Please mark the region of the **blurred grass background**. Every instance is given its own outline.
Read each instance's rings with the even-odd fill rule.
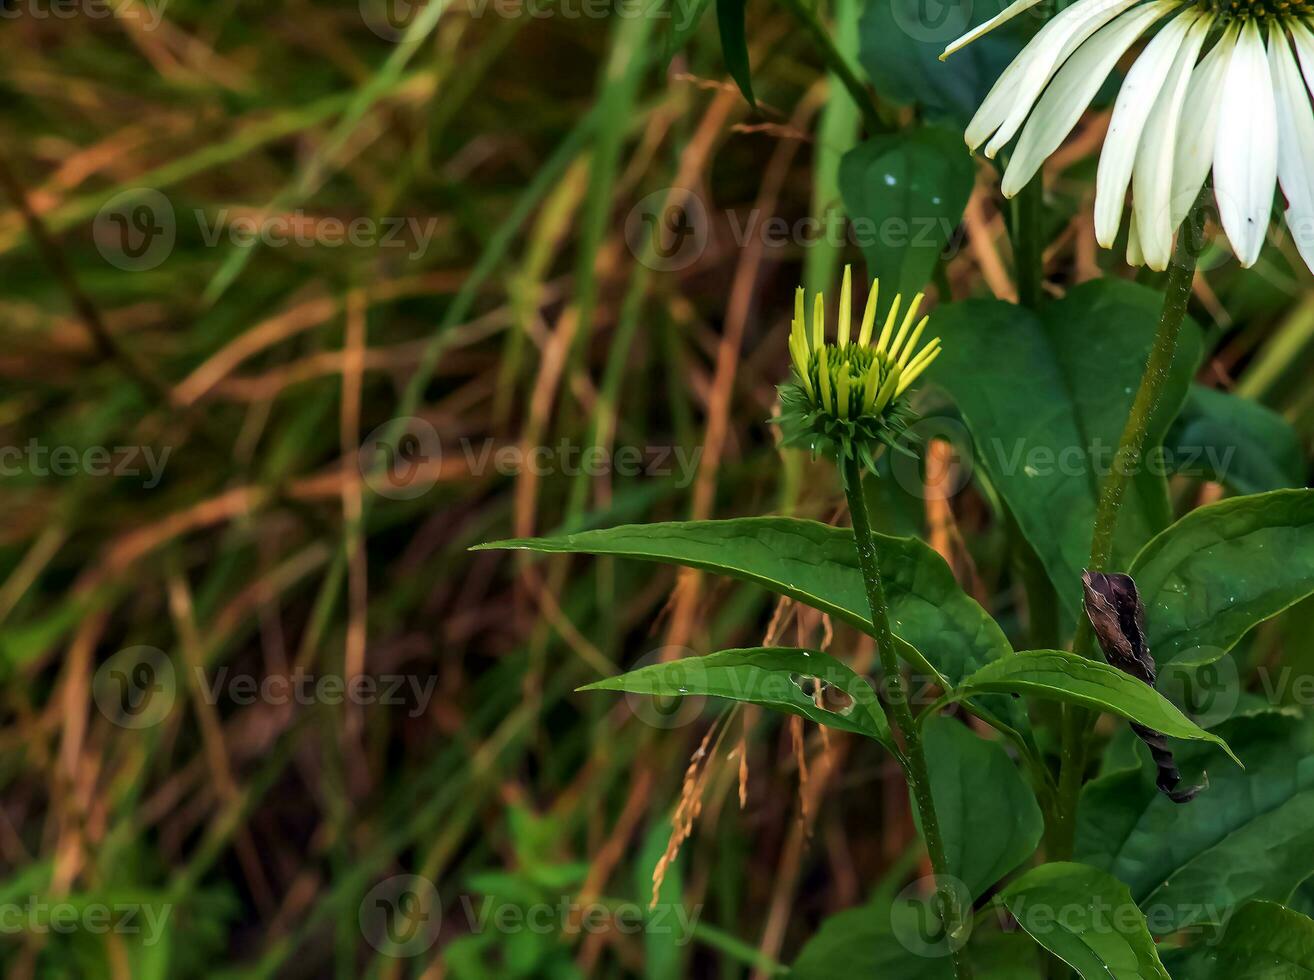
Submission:
[[[750,222],[840,214],[838,160],[858,139],[860,115],[784,7],[752,6],[748,23],[757,111],[726,81],[713,18],[682,2],[651,18],[559,0],[531,15],[520,5],[437,3],[411,9],[357,3],[5,0],[0,123],[0,284],[4,521],[0,528],[0,786],[0,953],[6,977],[738,977],[771,975],[825,915],[917,875],[912,824],[898,771],[873,747],[746,712],[663,713],[572,689],[637,662],[795,634],[869,663],[870,642],[775,606],[760,592],[646,566],[465,553],[480,540],[626,522],[780,512],[834,520],[841,500],[827,468],[776,450],[771,425],[794,286],[827,287],[859,252],[840,237],[743,234]],[[1250,272],[1221,264],[1196,293],[1214,346],[1202,382],[1239,391],[1285,414],[1307,446],[1314,420],[1314,297],[1279,250]],[[1021,556],[979,492],[927,501],[887,481],[886,529],[925,535],[1006,628],[1020,630]],[[1113,268],[1091,245],[1089,158],[1108,115],[1094,114],[1053,176],[1051,287]],[[930,301],[1012,291],[1005,217],[986,171]],[[645,910],[678,802],[694,787],[702,806],[663,886],[661,907],[697,909],[696,930],[587,928],[567,903]],[[355,678],[403,678],[398,698],[248,697],[232,679]],[[379,940],[378,895],[397,906],[397,876],[408,876],[423,940],[400,951]],[[138,727],[115,709],[116,688],[137,678],[144,647],[158,716]],[[117,928],[56,930],[31,908],[116,908]],[[841,52],[856,53],[859,0],[837,0],[821,11]],[[493,910],[553,907],[544,930],[493,924]],[[165,915],[159,937],[123,925],[129,907]],[[243,246],[241,221],[304,239]],[[379,428],[413,446],[399,476]],[[666,219],[672,205],[695,224],[692,252]],[[343,245],[337,223],[360,221],[375,240]],[[882,101],[883,124],[896,126],[908,111]],[[667,57],[679,25],[689,27],[687,48]],[[142,472],[148,452],[163,463],[157,483]],[[926,465],[956,465],[940,443]]]

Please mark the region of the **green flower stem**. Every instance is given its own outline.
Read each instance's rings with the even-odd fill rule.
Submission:
[[[863,115],[865,127],[869,136],[888,131],[889,127],[882,121],[871,93],[858,76],[843,53],[839,51],[829,33],[818,19],[814,11],[806,6],[804,0],[782,0],[784,6],[812,37],[818,46],[829,71],[840,80]]]
[[[937,894],[942,921],[948,937],[961,936],[967,910],[960,908],[956,892],[947,886],[948,876],[946,856],[931,792],[930,780],[920,733],[910,708],[889,622],[888,610],[862,484],[862,466],[855,458],[841,460],[840,467],[844,490],[847,496],[858,554],[872,616],[877,647],[887,684],[889,701],[896,726],[904,742],[904,768],[918,811],[922,832],[937,884]],[[954,949],[950,954],[957,980],[970,980],[971,971],[964,949]]]
[[[1179,234],[1154,344],[1109,472],[1100,488],[1088,569],[1106,571],[1110,563],[1117,524],[1129,480],[1142,459],[1149,426],[1167,380],[1191,294],[1200,246],[1194,232],[1200,227],[1199,204],[1192,211]],[[1086,763],[1085,745],[1090,721],[1089,712],[1069,705],[1063,715],[1057,824],[1052,839],[1051,861],[1070,859],[1074,845],[1077,807]],[[1073,650],[1087,658],[1095,656],[1092,628],[1086,616],[1080,616]]]

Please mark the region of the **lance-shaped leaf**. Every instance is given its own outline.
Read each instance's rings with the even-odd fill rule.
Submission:
[[[1233,908],[1250,899],[1285,901],[1299,883],[1314,873],[1314,765],[1314,732],[1306,719],[1274,710],[1233,718],[1217,728],[1245,764],[1245,770],[1230,765],[1215,747],[1196,742],[1179,746],[1177,762],[1192,777],[1208,770],[1210,789],[1189,807],[1177,806],[1160,793],[1155,784],[1155,769],[1146,758],[1138,768],[1113,772],[1094,780],[1084,788],[1078,815],[1076,854],[1079,860],[1113,874],[1128,885],[1156,935],[1166,935],[1193,924],[1222,922]]]
[[[1314,593],[1314,489],[1293,489],[1228,499],[1191,512],[1151,540],[1132,562],[1130,570],[1145,602],[1147,634],[1160,666],[1182,656],[1197,664],[1218,658],[1233,647],[1251,628]]]
[[[852,530],[783,516],[726,520],[632,525],[545,538],[508,540],[482,545],[478,549],[513,549],[547,553],[581,553],[619,556],[685,566],[726,575],[792,598],[870,633],[873,627]],[[916,661],[924,653],[936,672],[953,684],[982,665],[1012,651],[997,623],[959,587],[944,559],[919,539],[877,535],[877,549],[894,635],[915,650],[901,649],[899,653]],[[1014,727],[1026,727],[1013,711]]]
[[[1078,972],[1084,980],[1169,980],[1144,919],[1125,885],[1105,873],[1079,863],[1055,862],[1032,869],[1005,888],[999,898],[1023,929],[1039,943]]]
[[[716,0],[716,10],[722,50],[727,69],[749,103],[756,106],[751,81],[751,74],[746,39],[745,10],[745,0]]]
[[[1114,714],[1173,737],[1213,742],[1232,754],[1222,738],[1199,727],[1153,688],[1102,661],[1088,659],[1067,651],[1042,650],[1021,652],[990,663],[965,679],[941,700],[947,702],[982,693],[1005,693],[1022,694],[1054,700]]]
[[[753,704],[805,718],[827,726],[869,737],[892,749],[894,745],[888,723],[871,685],[846,665],[820,651],[775,647],[738,649],[651,665],[588,685],[581,691],[614,691],[670,698],[706,696]]]

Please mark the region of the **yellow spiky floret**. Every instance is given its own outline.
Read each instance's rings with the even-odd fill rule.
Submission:
[[[929,316],[917,317],[925,295],[919,292],[904,310],[901,294],[894,297],[874,346],[872,340],[878,306],[879,280],[872,282],[855,346],[852,342],[852,267],[845,266],[837,312],[837,334],[835,344],[826,344],[824,293],[815,294],[810,325],[806,320],[806,294],[801,286],[796,291],[789,345],[791,360],[806,392],[825,411],[847,420],[855,410],[862,415],[878,413],[899,396],[929,367],[940,351],[939,338],[933,338],[920,351],[916,348],[929,322]]]

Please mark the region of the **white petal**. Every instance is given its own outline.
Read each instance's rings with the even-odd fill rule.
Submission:
[[[1239,28],[1230,27],[1192,73],[1179,124],[1172,182],[1172,210],[1170,224],[1174,229],[1179,227],[1198,197],[1213,163],[1222,89],[1234,50]]]
[[[1309,94],[1285,36],[1278,27],[1270,37],[1269,54],[1277,106],[1278,132],[1278,175],[1282,190],[1287,200],[1286,221],[1299,251],[1307,266],[1314,270],[1314,111],[1311,107]]]
[[[974,151],[995,133],[1006,117],[1018,95],[1017,89],[1029,65],[1039,57],[1044,56],[1044,50],[1035,47],[1034,38],[1004,70],[994,84],[969,123],[965,131],[965,139],[970,149]]]
[[[1010,5],[994,17],[973,29],[946,47],[940,58],[941,62],[971,43],[1040,3],[1043,0],[1015,0]]]
[[[1080,0],[1047,22],[1000,76],[967,128],[967,143],[974,149],[994,134],[985,154],[991,158],[1014,137],[1046,84],[1061,64],[1090,36],[1139,0]]]
[[[1272,80],[1264,42],[1254,19],[1242,29],[1223,87],[1214,155],[1214,177],[1221,223],[1243,268],[1255,265],[1262,247],[1271,214],[1277,171],[1277,122]]]
[[[1049,155],[1059,146],[1075,125],[1117,62],[1136,39],[1157,20],[1179,5],[1173,0],[1156,0],[1125,13],[1083,44],[1063,66],[1045,92],[1028,121],[1004,176],[1003,193],[1010,198],[1029,182]]]
[[[1171,257],[1174,226],[1171,221],[1174,159],[1180,117],[1194,65],[1204,41],[1212,25],[1212,17],[1201,17],[1191,28],[1174,61],[1144,128],[1144,134],[1134,162],[1133,183],[1133,213],[1136,219],[1145,261],[1156,272],[1166,269]]]
[[[1099,161],[1094,216],[1097,241],[1105,248],[1113,247],[1121,221],[1125,197],[1146,123],[1158,100],[1186,37],[1199,18],[1193,10],[1172,19],[1146,47],[1128,73],[1117,98]]]
[[[1134,211],[1129,221],[1129,231],[1127,249],[1127,265],[1134,267],[1140,267],[1145,265],[1145,257],[1142,249],[1138,218]]]
[[[1314,92],[1314,35],[1303,23],[1291,20],[1288,24],[1294,39],[1304,78],[1307,86]]]

